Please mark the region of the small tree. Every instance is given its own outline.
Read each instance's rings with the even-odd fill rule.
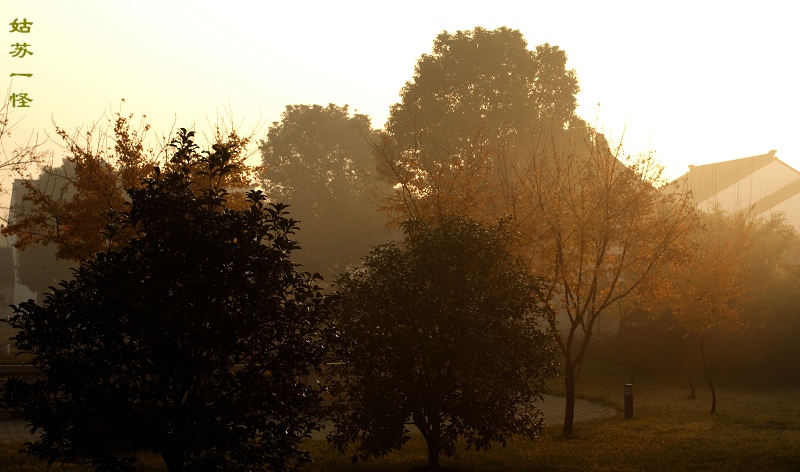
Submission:
[[[146,178],[140,188],[128,190],[132,204],[119,223],[134,235],[116,250],[102,253],[76,270],[74,280],[62,283],[39,305],[31,301],[19,305],[10,324],[20,332],[15,338],[20,351],[33,354],[32,362],[44,375],[32,383],[11,378],[3,394],[4,405],[19,411],[43,435],[27,447],[27,452],[50,461],[90,463],[104,470],[131,470],[137,450],[150,450],[162,456],[169,471],[196,470],[283,470],[308,459],[298,442],[316,427],[315,408],[321,403],[318,389],[297,380],[322,363],[329,331],[317,308],[322,296],[308,273],[299,273],[288,257],[297,244],[290,238],[296,228],[280,204],[268,205],[260,191],[247,192],[248,208],[231,210],[222,182],[230,167],[230,151],[218,144],[211,153],[198,153],[191,133],[181,129],[169,171]]]
[[[333,309],[343,334],[350,343],[345,365],[338,370],[344,389],[333,410],[336,427],[328,440],[343,454],[350,443],[358,443],[354,460],[383,455],[402,446],[409,438],[406,422],[410,419],[427,441],[429,466],[437,467],[440,454],[453,455],[459,435],[466,438],[468,448],[487,449],[493,441],[504,445],[513,434],[535,435],[541,424],[541,414],[534,405],[549,378],[557,374],[551,340],[544,330],[539,285],[507,248],[513,237],[507,225],[488,227],[469,221],[452,219],[435,226],[414,222],[405,224],[405,245],[390,244],[378,247],[365,259],[363,266],[340,276]]]
[[[697,228],[692,235],[693,250],[689,258],[665,267],[664,278],[658,281],[662,287],[659,293],[665,298],[661,303],[668,306],[678,327],[688,336],[696,336],[699,340],[701,360],[712,395],[711,413],[715,413],[717,404],[716,391],[706,359],[705,340],[711,331],[738,331],[745,327],[741,316],[748,293],[747,287],[751,272],[747,265],[751,246],[747,236],[752,223],[747,214],[730,215],[720,210],[712,213],[699,215],[702,226]]]

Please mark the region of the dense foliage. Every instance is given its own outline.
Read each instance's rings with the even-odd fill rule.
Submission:
[[[570,127],[583,128],[583,121],[574,115],[578,82],[575,71],[566,68],[567,57],[564,51],[548,44],[539,45],[532,52],[520,31],[504,27],[493,30],[478,27],[472,30],[440,33],[434,41],[432,52],[421,56],[417,63],[412,79],[405,84],[400,93],[401,101],[391,107],[380,152],[380,168],[398,192],[386,205],[399,214],[398,221],[410,217],[425,219],[443,214],[478,217],[490,222],[508,214],[507,193],[497,188],[515,175],[509,166],[518,158],[524,159],[532,149],[550,145],[554,137]]]
[[[478,27],[472,30],[441,33],[436,37],[431,54],[423,54],[417,63],[413,77],[401,90],[401,102],[392,106],[386,129],[397,151],[405,153],[415,150],[420,154],[436,155],[442,159],[462,158],[482,147],[509,145],[542,126],[561,128],[573,118],[579,86],[575,71],[566,68],[567,57],[564,51],[548,44],[539,45],[532,52],[520,31],[504,27],[493,30]],[[497,152],[498,148],[485,150]]]
[[[265,171],[265,188],[269,196],[290,205],[292,214],[303,223],[302,251],[296,260],[331,279],[352,264],[356,264],[372,247],[388,239],[385,218],[378,210],[379,193],[388,191],[388,185],[375,178],[375,167],[372,147],[377,139],[368,116],[358,113],[351,115],[347,106],[341,107],[329,103],[328,107],[303,105],[287,106],[280,122],[276,122],[269,128],[267,139],[260,144]]]
[[[543,326],[539,286],[519,260],[507,248],[513,238],[506,225],[488,227],[474,222],[454,219],[435,226],[414,222],[406,224],[404,245],[391,244],[378,247],[364,260],[363,266],[350,271],[339,278],[332,309],[350,348],[343,365],[337,370],[345,392],[334,405],[336,427],[329,440],[343,453],[350,443],[358,443],[354,459],[382,455],[401,446],[409,439],[407,421],[411,421],[421,432],[428,445],[430,466],[437,466],[440,454],[453,455],[459,435],[465,437],[468,447],[487,449],[493,441],[503,444],[514,434],[535,435],[541,424],[541,415],[534,404],[548,379],[556,374],[551,341]]]
[[[49,461],[88,462],[105,469],[128,470],[138,450],[150,450],[162,456],[169,470],[284,470],[309,458],[299,447],[300,440],[316,427],[316,409],[321,401],[319,388],[298,380],[323,362],[330,328],[317,308],[322,297],[312,275],[298,272],[288,256],[297,247],[291,236],[297,228],[281,204],[267,204],[260,191],[247,192],[247,208],[230,209],[223,181],[232,168],[230,149],[218,144],[209,152],[198,152],[191,132],[180,130],[169,169],[144,180],[139,188],[129,189],[130,207],[118,220],[119,227],[133,234],[116,250],[102,252],[76,270],[74,280],[63,283],[39,305],[31,301],[19,305],[10,324],[21,331],[14,337],[20,351],[33,354],[32,362],[44,375],[31,383],[10,379],[2,397],[6,406],[17,410],[43,435],[26,450]],[[108,227],[107,238],[119,233],[116,227]]]

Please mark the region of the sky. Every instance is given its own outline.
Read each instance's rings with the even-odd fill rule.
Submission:
[[[333,103],[370,116],[374,127],[382,128],[404,82],[411,80],[418,57],[431,51],[434,38],[441,32],[505,26],[522,31],[531,49],[542,43],[557,45],[568,54],[568,67],[575,69],[581,85],[578,114],[632,154],[653,151],[670,179],[685,173],[689,164],[700,165],[775,151],[781,160],[800,170],[800,141],[794,135],[800,127],[799,55],[800,31],[791,2],[693,1],[650,2],[634,1],[429,1],[379,2],[375,1],[301,2],[189,1],[0,0],[0,41],[8,50],[0,55],[0,89],[9,94],[27,93],[32,100],[27,108],[12,108],[12,117],[18,124],[12,136],[3,143],[7,149],[35,137],[45,141],[58,160],[65,154],[54,136],[54,125],[70,130],[101,124],[116,111],[145,117],[158,137],[180,127],[208,130],[210,124],[230,114],[244,132],[260,126],[261,137],[272,122],[279,121],[286,105]],[[29,33],[10,33],[13,20],[32,22]],[[12,44],[24,42],[32,54],[14,58]],[[0,185],[9,190],[12,176],[0,176]],[[10,73],[30,73],[31,77],[10,77]],[[0,197],[0,207],[7,207],[8,195]]]

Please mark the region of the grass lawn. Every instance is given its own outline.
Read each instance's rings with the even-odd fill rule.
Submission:
[[[560,437],[561,425],[549,425],[538,441],[518,440],[504,448],[496,447],[487,452],[460,451],[458,457],[440,461],[443,467],[461,471],[800,471],[800,388],[777,385],[754,384],[715,378],[718,401],[716,414],[710,415],[711,393],[699,378],[695,378],[696,399],[690,399],[688,381],[682,376],[642,376],[635,378],[634,419],[624,421],[623,384],[631,382],[630,374],[617,366],[594,362],[585,368],[578,383],[578,397],[616,408],[619,413],[615,418],[575,424],[573,439],[565,440]],[[415,438],[407,448],[382,459],[352,466],[348,459],[329,452],[321,441],[309,442],[316,463],[305,466],[304,471],[384,470],[405,471],[425,464],[425,446],[422,438]],[[563,394],[561,379],[551,383],[550,394]]]
[[[748,383],[717,378],[718,413],[710,415],[710,391],[696,378],[697,399],[689,399],[688,381],[681,376],[641,376],[634,379],[636,387],[633,420],[623,420],[622,385],[631,381],[624,369],[601,363],[593,363],[585,368],[579,381],[579,397],[617,408],[619,413],[615,418],[576,424],[573,439],[560,439],[560,425],[548,426],[538,441],[519,439],[504,448],[496,447],[487,452],[459,451],[459,457],[441,460],[443,468],[460,471],[788,471],[800,471],[800,389],[780,385]],[[337,455],[321,440],[307,440],[304,445],[312,451],[314,462],[303,467],[304,471],[408,471],[425,465],[426,455],[424,441],[416,436],[404,449],[381,459],[353,465],[348,458]],[[0,470],[90,470],[79,468],[47,468],[17,457],[18,444],[2,444],[0,448]],[[141,470],[160,470],[156,461],[151,459]],[[550,393],[559,394],[562,388],[555,380]]]

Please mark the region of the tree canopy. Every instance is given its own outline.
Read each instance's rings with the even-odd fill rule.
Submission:
[[[247,192],[245,208],[230,208],[234,199],[223,186],[232,164],[231,149],[221,144],[201,153],[193,141],[194,133],[182,128],[172,143],[173,154],[167,171],[157,169],[136,188],[129,188],[130,208],[115,219],[120,228],[133,236],[82,264],[70,282],[64,282],[40,304],[31,301],[20,304],[9,324],[20,332],[14,338],[20,351],[32,354],[32,362],[44,375],[31,383],[18,379],[8,380],[2,399],[5,406],[17,410],[43,435],[27,447],[28,452],[51,461],[89,463],[112,470],[130,470],[138,450],[151,450],[163,457],[168,470],[283,470],[309,459],[298,443],[316,427],[316,412],[321,400],[319,387],[298,380],[323,363],[330,329],[318,307],[323,298],[311,274],[298,272],[288,256],[298,247],[292,237],[297,228],[282,204],[268,204],[260,190]]]
[[[745,265],[749,272],[747,287],[749,293],[745,300],[745,310],[740,317],[748,327],[748,335],[739,337],[735,342],[722,344],[730,349],[720,350],[723,358],[732,361],[730,365],[739,373],[744,367],[761,373],[769,372],[781,378],[793,376],[797,379],[800,368],[794,360],[800,355],[800,320],[796,315],[800,309],[800,263],[800,236],[783,214],[773,214],[768,218],[755,220],[747,233],[750,248],[748,252],[749,260]]]
[[[468,31],[444,32],[436,37],[431,54],[423,54],[417,63],[413,77],[401,90],[401,102],[392,106],[386,129],[393,143],[401,152],[417,149],[424,154],[465,157],[464,153],[474,149],[479,137],[494,145],[501,145],[500,138],[517,136],[523,137],[542,122],[553,123],[559,128],[573,118],[577,102],[575,96],[579,90],[576,72],[566,68],[567,55],[555,45],[543,44],[531,51],[520,31],[502,27],[492,31],[480,27]]]
[[[337,371],[346,392],[334,403],[335,430],[328,439],[343,453],[350,443],[357,443],[356,458],[380,456],[403,445],[409,438],[406,423],[410,418],[427,442],[430,466],[437,466],[440,454],[453,455],[459,435],[466,438],[467,446],[485,450],[495,441],[504,445],[513,434],[535,435],[541,424],[541,414],[534,404],[549,378],[557,374],[550,336],[543,330],[541,286],[507,248],[514,238],[508,225],[487,226],[471,221],[452,219],[435,226],[419,222],[406,223],[404,245],[392,244],[376,247],[361,266],[340,276],[332,304],[333,314],[349,347],[344,364]]]
[[[538,46],[532,52],[519,31],[503,27],[492,31],[481,28],[453,33],[442,32],[436,39],[431,54],[425,54],[418,60],[413,77],[401,90],[401,101],[391,107],[381,154],[381,168],[394,183],[402,184],[401,202],[394,201],[394,206],[408,207],[418,195],[430,195],[432,187],[451,191],[435,193],[442,201],[433,202],[440,211],[444,205],[447,211],[462,207],[470,209],[491,203],[496,195],[484,190],[494,189],[498,181],[507,178],[501,167],[507,161],[527,155],[529,149],[575,121],[576,94],[579,89],[575,71],[566,68],[567,55],[560,48],[546,44]]]
[[[378,210],[379,193],[388,191],[387,185],[375,178],[375,161],[371,148],[378,139],[368,116],[361,114],[350,115],[348,107],[329,104],[326,108],[319,105],[303,105],[287,106],[280,122],[275,122],[269,129],[267,139],[260,144],[265,172],[265,188],[271,197],[291,205],[292,214],[303,223],[302,251],[297,260],[330,278],[346,269],[348,265],[357,263],[372,247],[385,241],[388,236],[384,217]]]
[[[369,117],[362,114],[351,115],[347,105],[341,107],[330,103],[326,108],[319,105],[288,105],[280,122],[274,122],[268,132],[267,139],[261,143],[262,158],[267,172],[266,176],[271,185],[271,191],[284,199],[317,203],[315,217],[332,205],[328,201],[342,200],[349,196],[361,196],[369,190],[366,179],[374,168],[370,145],[376,136]]]

